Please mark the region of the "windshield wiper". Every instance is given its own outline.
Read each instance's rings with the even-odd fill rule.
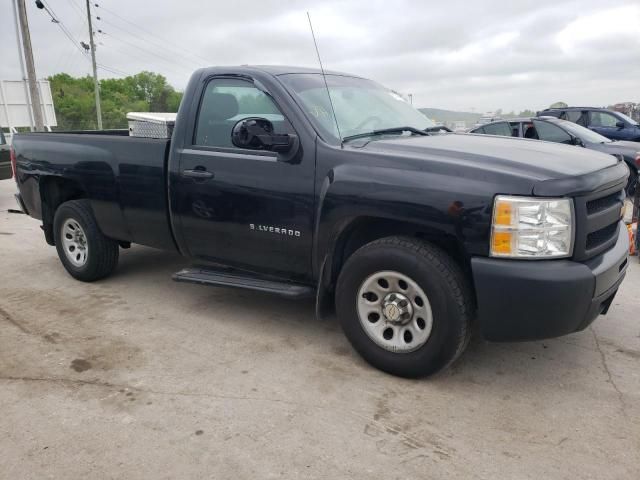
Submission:
[[[395,127],[376,130],[370,132],[362,133],[354,135],[347,136],[343,138],[343,142],[355,139],[368,137],[371,136],[382,135],[390,133],[401,133],[405,131],[420,135],[429,135],[428,133],[414,127],[405,126],[401,127]]]

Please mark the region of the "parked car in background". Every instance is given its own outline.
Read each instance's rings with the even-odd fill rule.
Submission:
[[[603,108],[581,107],[568,107],[564,108],[550,108],[537,112],[537,116],[552,116],[573,122],[588,128],[612,140],[624,140],[640,142],[640,125],[633,119],[623,113],[610,110]]]
[[[484,114],[474,125],[472,128],[474,128],[490,123],[503,120],[501,116],[495,115],[491,113]]]
[[[11,178],[12,174],[10,162],[10,147],[2,130],[0,130],[0,180]]]
[[[545,117],[521,118],[496,122],[473,129],[470,133],[475,133],[491,135],[511,136],[574,145],[610,154],[624,159],[630,171],[626,192],[630,197],[634,194],[638,179],[638,173],[640,169],[640,144],[626,141],[614,141],[575,123],[550,116]]]

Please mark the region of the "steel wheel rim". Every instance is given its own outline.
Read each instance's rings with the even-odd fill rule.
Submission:
[[[433,317],[431,307],[427,296],[419,285],[408,276],[395,271],[381,271],[368,276],[361,285],[356,301],[359,320],[364,331],[371,340],[383,349],[396,353],[406,353],[414,351],[423,346],[429,339],[433,323]]]
[[[73,219],[67,219],[62,226],[61,236],[62,240],[62,245],[65,256],[70,263],[76,267],[81,267],[86,264],[88,257],[88,246],[85,232],[77,221]]]

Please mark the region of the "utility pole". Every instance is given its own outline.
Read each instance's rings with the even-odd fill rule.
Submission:
[[[18,53],[22,76],[23,85],[25,93],[25,97],[27,104],[30,123],[30,130],[34,132],[34,125],[33,112],[29,104],[29,90],[27,84],[27,75],[24,60],[20,30],[18,9],[15,0],[12,0],[12,4],[15,24],[16,40],[18,48]],[[9,125],[10,128],[13,125]]]
[[[98,78],[97,74],[97,70],[95,54],[95,44],[93,35],[92,22],[90,8],[90,1],[86,0],[86,5],[88,21],[89,32],[91,53],[93,70],[95,99],[98,129],[102,131],[102,120],[100,100],[100,90]]]
[[[22,43],[27,71],[27,79],[28,83],[34,122],[36,131],[44,131],[44,124],[39,90],[37,82],[31,42],[26,11],[25,0],[16,0],[18,7],[18,14],[20,25],[20,29],[22,36]]]

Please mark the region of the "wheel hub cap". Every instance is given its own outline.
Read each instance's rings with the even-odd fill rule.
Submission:
[[[88,247],[85,233],[79,223],[73,219],[67,219],[62,226],[62,246],[65,255],[72,265],[79,267],[85,266],[88,256]]]
[[[403,294],[396,292],[392,292],[386,296],[383,302],[382,312],[387,321],[401,325],[408,323],[413,315],[413,309],[410,300]]]
[[[357,311],[361,326],[370,339],[379,346],[394,353],[404,353],[413,351],[424,345],[430,337],[433,323],[433,316],[430,303],[424,291],[413,279],[406,275],[395,271],[380,271],[368,276],[363,282],[358,292],[357,305]]]

